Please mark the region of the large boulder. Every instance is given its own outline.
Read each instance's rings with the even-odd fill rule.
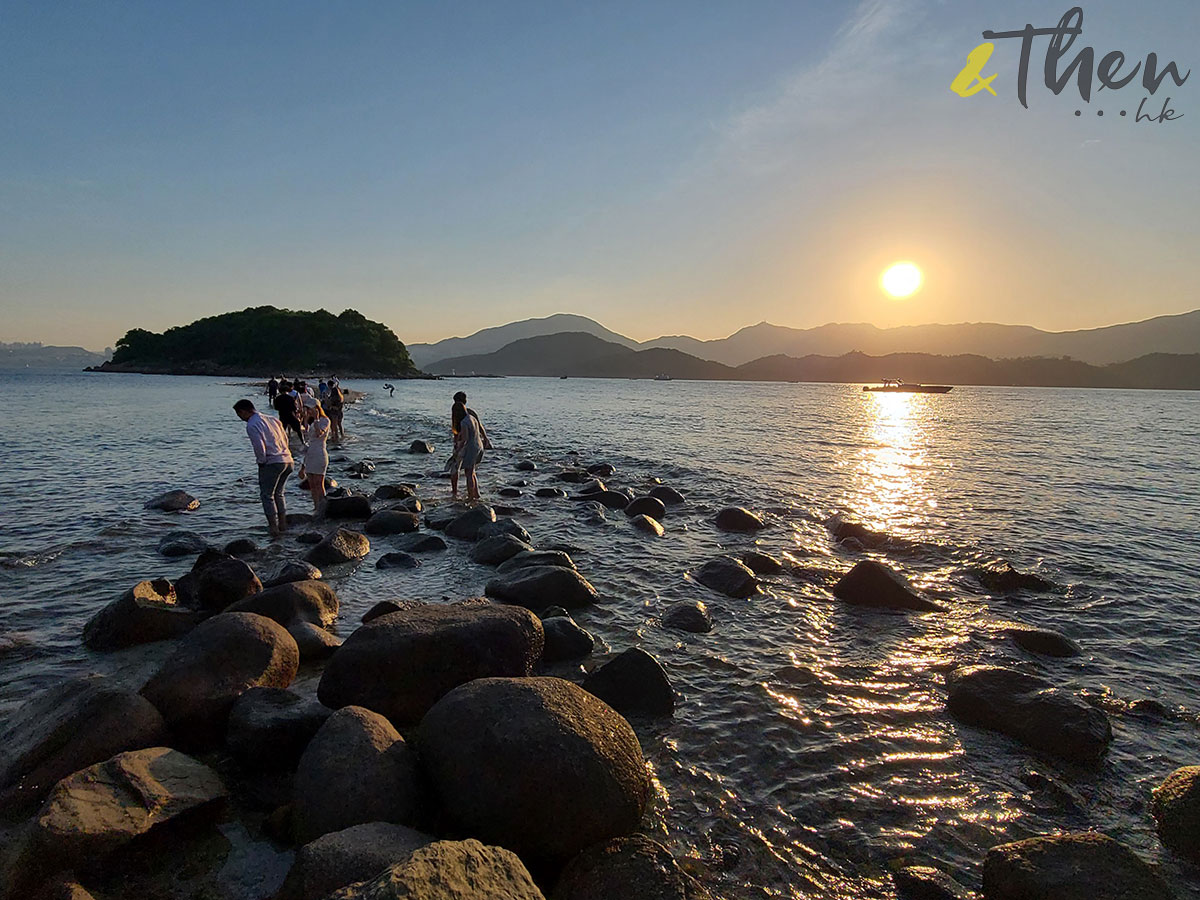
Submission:
[[[267,617],[286,627],[297,621],[309,622],[320,626],[327,626],[335,622],[339,609],[339,601],[335,590],[324,580],[306,580],[284,583],[264,590],[229,607],[228,612],[247,612]]]
[[[703,565],[695,576],[697,581],[709,588],[726,596],[741,599],[747,598],[758,592],[759,586],[758,580],[752,571],[738,560],[727,556],[711,559]]]
[[[349,706],[338,710],[329,717],[309,743],[300,759],[293,788],[293,827],[298,840],[306,843],[328,833],[371,822],[412,823],[417,817],[419,806],[419,789],[415,762],[411,750],[388,720],[375,712],[356,706]]]
[[[141,694],[155,706],[174,730],[186,739],[199,743],[209,743],[223,734],[227,715],[234,701],[247,690],[254,686],[288,687],[298,671],[299,652],[295,641],[281,625],[263,616],[245,612],[222,613],[203,623],[184,638],[175,653],[167,659],[141,690]]]
[[[443,551],[447,549],[447,544],[441,536],[423,533],[403,535],[390,541],[390,545],[399,551],[411,553],[427,553]]]
[[[219,612],[240,601],[263,590],[261,582],[251,567],[240,559],[215,551],[209,551],[202,555],[196,562],[191,571],[191,604],[202,610],[212,612]]]
[[[637,827],[649,796],[650,782],[637,737],[621,715],[578,686],[559,678],[484,678],[460,686],[441,699],[426,715],[418,728],[418,746],[433,787],[449,820],[466,832],[513,850],[527,859],[561,863],[590,845],[629,833]]]
[[[766,523],[757,515],[741,507],[728,507],[720,511],[716,516],[715,523],[720,530],[735,532],[753,532],[766,528]]]
[[[315,545],[303,558],[307,561],[318,566],[334,565],[361,559],[369,553],[370,543],[364,534],[339,527]]]
[[[481,505],[469,509],[450,522],[445,528],[445,532],[448,536],[465,540],[474,541],[478,539],[480,530],[496,521],[495,511],[491,507]]]
[[[122,752],[161,744],[167,737],[166,725],[161,715],[148,700],[101,677],[64,679],[31,697],[5,717],[0,734],[0,808],[23,809],[40,801],[54,784],[67,775]]]
[[[406,826],[383,822],[373,822],[354,826],[324,835],[298,849],[294,863],[280,896],[280,900],[320,900],[340,888],[359,882],[371,880],[393,865],[405,862],[417,850],[434,842],[434,838]]]
[[[372,515],[370,499],[364,495],[354,494],[348,494],[344,496],[327,498],[326,503],[325,516],[330,519],[369,519]]]
[[[226,736],[226,745],[231,754],[248,769],[290,769],[295,767],[306,746],[332,712],[319,703],[282,688],[254,687],[246,691],[234,702],[229,715]]]
[[[356,629],[327,663],[317,691],[321,703],[334,708],[353,704],[377,711],[399,725],[418,721],[434,703],[453,688],[479,677],[528,675],[542,654],[545,639],[541,623],[527,610],[489,604],[428,604],[385,614]]]
[[[386,535],[412,533],[419,529],[420,521],[417,514],[406,510],[390,509],[383,509],[373,514],[366,523],[365,532],[370,535]]]
[[[655,658],[640,648],[629,648],[590,673],[584,681],[583,687],[622,714],[670,715],[674,712],[675,696],[665,671]]]
[[[550,663],[578,659],[591,653],[596,643],[592,635],[576,623],[568,616],[556,616],[542,619],[542,623],[545,635],[545,645],[543,653],[543,662]]]
[[[519,553],[532,552],[532,547],[511,534],[501,534],[481,539],[471,548],[470,555],[471,560],[482,565],[497,566]]]
[[[537,551],[530,549],[512,555],[509,559],[501,563],[498,568],[498,574],[505,574],[519,569],[546,566],[551,566],[570,569],[576,569],[575,564],[569,554],[562,550],[547,550]]]
[[[485,595],[504,603],[513,604],[536,610],[555,605],[570,609],[583,607],[594,603],[597,595],[595,589],[576,570],[551,566],[537,566],[530,568],[521,568],[499,576],[489,581],[485,587]]]
[[[853,605],[896,610],[931,611],[940,611],[942,607],[916,593],[899,574],[888,567],[874,560],[861,560],[833,586],[833,595]]]
[[[1127,848],[1101,833],[1085,832],[1032,838],[993,847],[988,852],[983,869],[983,891],[985,900],[1173,900],[1174,895],[1153,869]]]
[[[519,856],[500,847],[485,846],[472,838],[462,841],[440,841],[416,850],[402,863],[394,865],[370,880],[348,886],[329,895],[327,900],[545,900]]]
[[[168,533],[161,538],[157,546],[157,550],[162,556],[173,557],[198,554],[208,548],[208,542],[200,535],[194,532],[186,530],[175,530]]]
[[[563,870],[551,894],[551,900],[612,900],[616,898],[637,898],[641,900],[706,900],[710,895],[699,883],[682,869],[668,849],[660,843],[642,834],[634,834],[589,847],[573,859]]]
[[[199,622],[196,611],[181,606],[177,601],[175,589],[166,578],[140,582],[97,612],[86,624],[83,631],[83,644],[91,649],[104,651],[175,638],[191,630]]]
[[[955,669],[947,675],[947,711],[962,722],[1006,734],[1034,749],[1080,763],[1094,763],[1104,754],[1112,738],[1112,730],[1107,715],[1070,692],[1053,686],[1041,678],[1019,671],[995,666],[977,665]]]
[[[657,521],[661,521],[665,517],[666,511],[665,504],[660,500],[652,496],[643,496],[630,501],[624,508],[626,515],[630,517],[644,515]]]
[[[1166,778],[1153,792],[1153,809],[1159,835],[1163,843],[1179,854],[1195,863],[1200,863],[1200,766],[1186,766],[1178,769]]]
[[[200,504],[199,500],[184,490],[177,489],[165,492],[144,503],[144,508],[149,509],[167,511],[191,511],[197,509]]]

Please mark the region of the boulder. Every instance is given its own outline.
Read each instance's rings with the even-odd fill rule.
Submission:
[[[259,550],[258,546],[250,538],[238,538],[229,542],[222,548],[222,552],[227,555],[237,557],[241,557],[253,555]]]
[[[420,601],[409,600],[399,601],[383,600],[378,602],[362,615],[360,623],[365,624],[379,617],[390,613],[419,607],[425,605]]]
[[[590,605],[596,601],[596,590],[578,572],[572,569],[550,566],[536,566],[529,568],[522,568],[500,575],[487,583],[484,593],[489,597],[504,603],[520,605],[530,609],[541,609],[551,605],[558,605],[572,609]]]
[[[281,900],[321,900],[338,889],[358,882],[371,880],[393,865],[404,862],[418,849],[434,842],[434,838],[408,827],[384,822],[374,822],[358,825],[326,834],[300,848],[281,894]]]
[[[301,544],[314,545],[319,543],[323,540],[324,536],[321,532],[315,531],[300,532],[296,537],[296,542]]]
[[[948,874],[932,867],[916,865],[909,865],[895,870],[892,875],[900,900],[973,900],[974,894],[956,881]]]
[[[628,497],[624,494],[617,491],[605,491],[590,494],[586,496],[586,501],[600,504],[603,508],[617,510],[625,510],[630,503]]]
[[[595,644],[593,636],[567,616],[558,616],[547,618],[543,616],[542,621],[545,638],[543,661],[549,663],[578,659],[588,655],[593,651]]]
[[[637,898],[641,900],[706,900],[710,895],[699,883],[682,869],[668,849],[660,843],[642,834],[634,834],[589,847],[573,859],[562,871],[551,895],[551,900],[612,900],[616,898]]]
[[[402,483],[400,484],[392,484],[382,485],[377,488],[374,493],[374,498],[378,500],[392,500],[405,499],[415,497],[416,493],[416,487],[412,484]]]
[[[145,643],[176,638],[189,631],[199,622],[197,613],[178,604],[174,587],[166,578],[140,582],[101,609],[86,624],[83,631],[83,644],[93,650],[113,650]]]
[[[559,480],[567,483],[578,484],[583,484],[593,479],[586,471],[575,469],[569,469],[558,473],[555,477]]]
[[[413,454],[431,454],[435,451],[432,444],[426,441],[420,440],[414,440],[410,445],[408,453]]]
[[[223,734],[227,715],[234,701],[250,687],[288,687],[298,671],[299,652],[295,641],[281,625],[268,618],[247,612],[232,612],[218,615],[201,624],[184,638],[175,653],[167,659],[141,690],[141,694],[155,706],[174,730],[190,740],[206,743]]]
[[[1022,573],[1006,563],[1002,568],[980,567],[972,570],[978,582],[986,589],[997,593],[1040,592],[1048,592],[1057,588],[1054,583],[1032,573]]]
[[[537,464],[530,460],[521,460],[515,465],[515,469],[518,471],[532,472],[537,470]]]
[[[336,620],[339,610],[339,599],[334,589],[325,580],[309,580],[289,582],[266,589],[231,606],[227,611],[254,613],[271,619],[286,627],[296,621],[308,622],[321,626],[328,626]]]
[[[286,689],[254,686],[242,694],[234,703],[229,715],[226,736],[226,748],[245,767],[253,769],[291,769],[296,766],[306,746],[332,712],[321,704]]]
[[[197,509],[200,504],[199,500],[185,491],[177,489],[165,492],[144,503],[144,509],[168,511],[191,511]]]
[[[376,561],[376,568],[381,569],[413,569],[419,567],[421,564],[419,560],[410,554],[402,552],[391,552],[385,554]]]
[[[986,900],[1173,900],[1174,895],[1156,873],[1134,853],[1111,838],[1093,831],[1037,837],[996,846],[988,850],[983,871],[983,893]]]
[[[648,492],[650,496],[654,497],[662,502],[667,506],[684,504],[686,501],[685,497],[677,490],[668,486],[662,485],[657,485]]]
[[[874,560],[861,560],[835,584],[832,591],[835,596],[852,605],[898,610],[927,611],[941,611],[941,606],[920,596],[908,584],[903,577],[888,567]]]
[[[327,659],[343,643],[343,639],[322,627],[307,621],[297,620],[286,625],[288,632],[296,642],[301,662],[306,663]]]
[[[325,516],[330,519],[369,519],[372,515],[372,510],[369,498],[363,495],[351,494],[344,496],[327,498],[326,503]]]
[[[303,581],[320,579],[322,575],[321,570],[310,563],[300,560],[292,560],[282,565],[276,574],[271,579],[264,583],[264,589],[269,589],[284,584]]]
[[[1159,836],[1163,843],[1177,853],[1194,863],[1200,863],[1200,766],[1186,766],[1173,771],[1153,792],[1153,810]]]
[[[357,629],[327,663],[317,693],[323,704],[334,708],[353,704],[371,709],[402,725],[418,721],[433,704],[456,686],[484,676],[527,676],[543,653],[544,635],[541,623],[526,610],[488,604],[430,604],[386,614]]]
[[[416,532],[419,528],[420,522],[417,514],[406,510],[386,509],[374,513],[366,523],[365,532],[370,535],[389,535]]]
[[[1107,715],[1066,690],[1054,687],[1042,679],[1026,673],[996,666],[976,665],[956,669],[947,674],[947,710],[961,722],[1006,734],[1032,748],[1079,763],[1095,763],[1105,752],[1112,738],[1112,731]]]
[[[637,530],[656,537],[662,537],[665,532],[663,526],[655,519],[647,515],[637,515],[630,519],[631,526]]]
[[[518,498],[523,496],[523,492],[519,487],[507,486],[499,488],[497,492],[499,496],[507,498]]]
[[[666,512],[665,504],[660,500],[651,496],[642,496],[631,501],[626,505],[624,510],[627,516],[631,517],[645,515],[660,522],[665,516]]]
[[[600,479],[591,479],[579,484],[577,496],[571,499],[589,499],[594,495],[607,492],[607,487]]]
[[[251,567],[242,560],[211,550],[199,557],[192,569],[191,605],[208,612],[219,612],[242,600],[254,596],[262,590],[261,582]]]
[[[757,551],[746,551],[741,556],[741,561],[749,568],[758,575],[767,575],[779,573],[783,568],[782,563],[774,557]]]
[[[472,838],[462,841],[439,841],[414,851],[406,861],[394,865],[370,880],[348,886],[329,895],[327,900],[545,900],[519,857],[513,853],[500,847],[485,846]]]
[[[727,507],[718,513],[715,520],[716,526],[721,530],[735,532],[752,532],[764,529],[767,525],[759,516],[741,507]]]
[[[581,688],[560,678],[479,678],[448,693],[422,718],[417,735],[419,749],[432,785],[450,821],[465,832],[512,849],[527,859],[563,862],[590,845],[626,834],[637,828],[649,796],[650,782],[637,737],[621,715]]]
[[[318,566],[334,565],[361,559],[369,553],[370,543],[366,536],[358,532],[338,528],[310,550],[304,557],[306,561]]]
[[[1055,657],[1071,657],[1081,654],[1081,649],[1077,643],[1059,632],[1022,625],[1013,625],[1004,629],[1017,645],[1030,652]]]
[[[401,536],[390,541],[390,545],[398,550],[411,553],[426,553],[443,551],[447,549],[447,545],[444,539],[439,536],[422,533]]]
[[[468,510],[449,523],[445,528],[445,532],[448,536],[465,540],[474,541],[478,539],[480,529],[484,526],[495,522],[496,518],[494,510],[488,506],[478,506]]]
[[[516,553],[499,565],[497,573],[504,574],[522,569],[544,566],[553,566],[561,568],[576,569],[575,564],[567,552],[560,550],[553,550],[535,551],[531,549]]]
[[[300,759],[293,787],[293,826],[298,840],[307,843],[323,835],[353,826],[372,822],[411,823],[418,815],[419,799],[416,765],[411,750],[388,720],[375,712],[356,706],[348,706],[333,713],[309,742]]]
[[[610,477],[616,474],[616,467],[609,463],[599,463],[588,466],[586,470],[588,474],[601,478]]]
[[[758,592],[758,580],[752,571],[738,560],[726,556],[713,559],[705,563],[696,574],[696,580],[710,589],[729,597],[744,599]]]
[[[63,679],[33,696],[7,714],[0,729],[0,808],[24,809],[40,801],[55,783],[72,773],[124,751],[157,745],[166,740],[167,728],[161,715],[148,700],[99,676]]]
[[[175,530],[168,533],[161,538],[157,546],[157,552],[164,556],[173,557],[198,554],[209,547],[207,541],[197,533],[185,530]]]
[[[678,630],[694,633],[706,633],[712,630],[712,620],[706,604],[700,601],[679,601],[668,607],[663,616],[663,622],[664,626]]]
[[[468,512],[471,508],[459,503],[454,503],[449,505],[436,507],[425,511],[425,522],[428,527],[434,530],[443,531],[456,519]]]
[[[891,540],[890,535],[873,531],[865,526],[858,523],[843,520],[839,516],[835,516],[826,523],[828,529],[836,540],[843,543],[851,543],[867,549],[880,549],[886,546]]]
[[[424,508],[422,502],[416,497],[409,497],[396,504],[394,508],[402,509],[409,512],[419,514]]]
[[[372,474],[376,471],[376,467],[372,460],[364,460],[351,464],[346,470],[357,475],[366,476]]]
[[[500,534],[482,539],[471,548],[470,555],[471,560],[482,565],[496,566],[506,561],[517,554],[531,552],[533,547],[510,534]]]
[[[549,487],[544,487],[535,490],[535,496],[539,498],[554,498],[565,499],[568,495],[566,491],[559,488]]]
[[[584,689],[598,697],[614,709],[623,714],[671,715],[674,711],[675,695],[665,671],[656,659],[644,650],[635,647],[626,650],[588,674],[583,683]]]

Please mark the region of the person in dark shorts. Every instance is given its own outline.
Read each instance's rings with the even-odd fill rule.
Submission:
[[[279,383],[273,375],[267,383],[266,392],[272,405],[278,393],[279,387]]]
[[[335,379],[331,378],[328,383],[329,391],[324,406],[326,416],[330,421],[330,436],[337,441],[344,438],[343,422],[344,402],[343,392]]]
[[[299,418],[300,410],[300,403],[299,396],[292,388],[291,382],[283,381],[280,385],[280,391],[273,403],[274,409],[278,412],[280,421],[285,429],[294,432],[297,438],[303,442],[302,429]]]

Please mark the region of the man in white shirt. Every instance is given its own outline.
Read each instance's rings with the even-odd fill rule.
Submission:
[[[258,412],[250,400],[242,398],[233,407],[239,418],[246,422],[246,430],[256,457],[261,500],[271,536],[278,538],[287,528],[284,486],[293,469],[293,459],[289,449],[286,433],[281,423],[273,417],[267,417]]]

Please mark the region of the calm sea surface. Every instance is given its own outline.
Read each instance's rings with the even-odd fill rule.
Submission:
[[[1200,881],[1160,849],[1149,813],[1149,791],[1177,765],[1200,763],[1197,647],[1200,642],[1200,393],[963,387],[946,396],[871,395],[846,385],[507,379],[400,383],[392,398],[376,384],[346,384],[371,394],[346,414],[347,442],[330,456],[374,460],[378,472],[364,483],[344,478],[345,462],[330,465],[334,478],[369,490],[388,481],[417,480],[426,502],[445,500],[447,483],[432,476],[446,456],[450,396],[464,387],[497,446],[480,469],[485,496],[518,477],[531,477],[518,518],[540,544],[566,543],[603,600],[577,617],[612,652],[639,644],[662,661],[682,699],[673,720],[636,724],[660,790],[647,824],[729,897],[892,897],[889,869],[903,862],[930,862],[977,886],[983,853],[995,843],[1056,829],[1098,828],[1157,864],[1183,897],[1200,889]],[[138,685],[165,652],[159,646],[101,655],[80,648],[80,628],[97,609],[139,579],[181,575],[192,564],[155,553],[162,532],[188,527],[218,544],[246,535],[267,548],[250,562],[264,575],[305,548],[290,541],[267,545],[248,440],[229,406],[251,389],[230,379],[70,374],[0,376],[6,410],[0,444],[0,717],[36,689],[68,674],[100,670]],[[1017,666],[1088,694],[1114,721],[1113,748],[1099,768],[1085,771],[1038,758],[1006,738],[954,723],[944,711],[946,669],[979,660]],[[585,525],[574,503],[531,497],[561,466],[577,461],[614,463],[616,486],[646,487],[654,477],[687,493],[688,505],[669,511],[665,538],[648,539],[612,512],[606,525]],[[383,598],[454,599],[480,594],[492,570],[471,563],[460,543],[413,571],[375,569],[387,541],[379,538],[361,566],[327,574],[342,598],[344,636],[372,604]],[[847,608],[832,598],[827,585],[866,553],[834,543],[825,524],[837,515],[893,536],[880,555],[949,609],[946,613],[904,616]],[[796,564],[749,601],[729,601],[700,586],[688,575],[713,556],[754,546]],[[1083,656],[1064,660],[1028,656],[997,627],[1010,619],[1060,630],[1084,646]],[[1053,581],[1056,591],[1005,596],[984,590],[972,571],[1006,562]],[[715,616],[711,634],[691,636],[661,628],[661,612],[680,599],[703,599]],[[721,534],[711,525],[714,512],[731,503],[756,509],[772,523],[757,539]],[[187,515],[143,511],[143,501],[170,487],[190,490],[203,505]],[[416,437],[438,445],[432,459],[405,452]],[[293,481],[291,512],[312,511]],[[513,470],[519,457],[539,463],[532,477]],[[1056,780],[1057,789],[1029,777],[1032,770]],[[298,687],[313,690],[316,674],[306,672]]]

